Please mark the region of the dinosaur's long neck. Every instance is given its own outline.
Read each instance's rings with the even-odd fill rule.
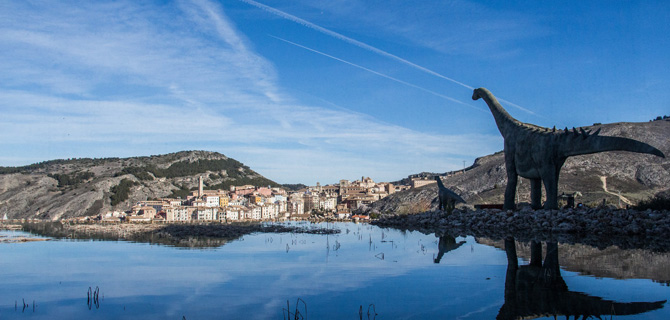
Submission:
[[[443,183],[441,179],[442,178],[437,177],[434,179],[436,179],[438,186],[439,189],[446,189],[446,188]]]
[[[564,141],[559,149],[562,154],[566,157],[570,156],[597,153],[607,151],[627,151],[639,153],[653,154],[662,157],[666,156],[658,149],[648,144],[631,139],[620,137],[601,136],[595,135],[584,138],[581,136],[569,133],[565,136]]]
[[[493,115],[497,126],[502,135],[511,134],[515,127],[521,126],[520,122],[512,117],[500,104],[495,97],[491,92],[484,88],[475,89],[475,95],[473,95],[473,98],[477,97],[481,97],[485,101]]]

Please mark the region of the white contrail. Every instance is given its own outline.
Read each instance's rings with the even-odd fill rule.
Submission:
[[[520,106],[511,102],[501,98],[496,98],[500,101],[507,104],[517,108],[530,114],[544,118],[547,118],[545,117],[541,116],[530,110]]]
[[[413,88],[418,89],[453,102],[464,105],[482,112],[487,112],[487,111],[477,107],[470,105],[466,103],[453,98],[413,84],[390,76],[367,68],[342,59],[336,57],[319,51],[296,43],[273,35],[269,35],[269,36],[279,40],[304,49],[324,56],[341,62],[377,75],[402,84]]]
[[[252,0],[239,0],[241,1],[254,6],[271,13],[309,28],[333,37],[364,49],[392,59],[432,75],[449,81],[471,90],[474,90],[474,87],[451,78],[447,77],[429,69],[387,52],[362,42],[325,28],[305,20],[271,7]],[[497,99],[523,111],[537,116],[534,112],[515,104],[500,98]]]
[[[436,72],[392,54],[354,39],[348,37],[305,20],[268,6],[251,0],[240,0],[249,4],[284,18],[300,24],[304,26],[328,35],[357,46],[364,49],[390,58],[435,76],[452,82],[474,91],[474,87],[468,85],[451,78],[447,77]]]

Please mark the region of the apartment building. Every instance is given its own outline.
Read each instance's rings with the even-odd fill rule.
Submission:
[[[174,207],[169,207],[165,209],[166,215],[166,221],[191,221],[193,218],[193,214],[197,208],[188,206],[178,206]]]

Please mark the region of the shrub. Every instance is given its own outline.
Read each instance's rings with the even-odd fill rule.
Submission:
[[[88,172],[83,172],[68,174],[48,174],[47,176],[52,178],[58,181],[58,187],[75,186],[95,176],[94,173],[86,171]]]
[[[124,179],[119,182],[119,184],[111,188],[111,194],[110,198],[112,207],[128,199],[129,197],[132,186],[136,185],[136,182],[126,179]]]
[[[187,185],[183,185],[179,188],[181,189],[173,190],[172,189],[172,193],[167,197],[172,198],[176,198],[185,199],[191,193],[191,189],[186,186]],[[195,191],[195,188],[191,188],[194,189]]]
[[[126,174],[132,174],[138,179],[142,181],[149,181],[154,179],[154,178],[149,172],[146,168],[141,167],[131,166],[132,167],[127,167],[123,169],[120,173],[115,174],[115,176],[120,176]]]
[[[634,208],[638,210],[645,210],[649,209],[656,210],[670,210],[670,198],[657,195],[644,200],[640,201]]]

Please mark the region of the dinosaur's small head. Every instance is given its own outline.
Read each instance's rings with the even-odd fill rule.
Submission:
[[[477,100],[481,98],[482,96],[481,94],[483,90],[483,88],[476,88],[478,89],[474,89],[472,97],[473,100]]]

